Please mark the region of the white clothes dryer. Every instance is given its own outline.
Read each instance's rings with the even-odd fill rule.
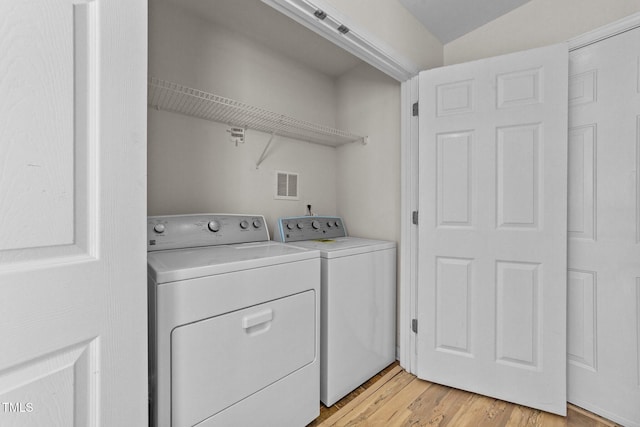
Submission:
[[[271,426],[304,427],[319,415],[319,336],[320,266],[319,253],[270,241],[264,218],[260,216],[203,214],[199,215],[157,216],[148,218],[148,268],[151,425],[156,427]]]
[[[295,247],[320,251],[321,261],[321,338],[320,399],[327,407],[332,405],[393,362],[396,357],[396,242],[349,237],[341,218],[322,216],[279,218],[275,239]]]

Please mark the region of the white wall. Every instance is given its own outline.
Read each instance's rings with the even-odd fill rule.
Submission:
[[[448,65],[543,46],[565,41],[601,26],[636,12],[640,11],[640,0],[533,0],[528,3],[501,17],[449,43],[444,46],[444,63]]]
[[[271,227],[279,216],[304,214],[306,202],[312,203],[315,212],[336,213],[336,149],[277,137],[260,168],[254,167],[270,135],[253,131],[247,131],[247,141],[237,147],[229,140],[226,125],[151,109],[148,118],[148,215],[206,212],[263,213]],[[210,24],[172,5],[154,1],[150,3],[149,38],[149,72],[151,76],[193,87],[301,119],[336,127],[336,82],[327,76],[307,68],[236,33]],[[274,200],[274,170],[300,173],[300,201]]]
[[[442,45],[438,39],[434,36],[396,0],[325,0],[332,6],[354,23],[381,42],[406,58],[418,65],[421,70],[433,68],[442,65],[443,61]]]
[[[371,67],[364,64],[339,77],[337,81],[338,95],[338,127],[356,133],[369,136],[371,142],[366,146],[355,144],[340,147],[338,157],[337,205],[339,214],[343,216],[351,234],[358,236],[399,241],[400,231],[400,83]],[[443,45],[430,33],[397,1],[381,0],[325,0],[333,7],[374,38],[400,55],[412,61],[422,69],[428,69],[443,65]]]
[[[340,147],[338,157],[337,203],[339,214],[344,218],[350,233],[356,236],[398,241],[400,232],[400,83],[368,65],[364,64],[338,78],[338,126],[369,137],[369,145],[353,144]]]

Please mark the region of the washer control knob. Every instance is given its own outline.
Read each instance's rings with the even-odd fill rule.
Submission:
[[[255,229],[260,228],[262,224],[260,220],[256,219],[254,219],[252,224]]]
[[[334,224],[336,227],[340,227],[340,225],[339,221],[335,221]]]
[[[320,222],[316,220],[312,221],[312,227],[315,229],[319,229],[320,227]]]
[[[246,229],[250,226],[249,225],[248,221],[244,220],[240,222],[240,225],[241,229]]]
[[[292,230],[294,227],[295,226],[291,223],[287,223],[286,225],[287,229]]]
[[[213,232],[218,232],[220,229],[220,225],[218,221],[214,220],[213,220],[208,223],[208,229]]]
[[[327,225],[329,228],[333,227],[333,223],[329,221],[328,220]]]
[[[157,233],[162,233],[164,232],[166,228],[164,224],[156,224],[153,229]]]
[[[297,227],[298,229],[302,229],[304,228],[304,224],[302,222],[298,222],[300,223],[297,223]]]

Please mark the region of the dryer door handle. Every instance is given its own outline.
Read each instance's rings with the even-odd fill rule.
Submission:
[[[248,329],[255,326],[265,323],[270,322],[273,318],[273,309],[267,309],[262,311],[249,315],[242,317],[242,325],[243,329]]]

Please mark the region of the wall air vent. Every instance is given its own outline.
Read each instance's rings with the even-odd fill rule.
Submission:
[[[298,181],[299,175],[296,173],[284,172],[280,171],[276,171],[276,190],[275,199],[288,200],[299,200],[299,179]]]

